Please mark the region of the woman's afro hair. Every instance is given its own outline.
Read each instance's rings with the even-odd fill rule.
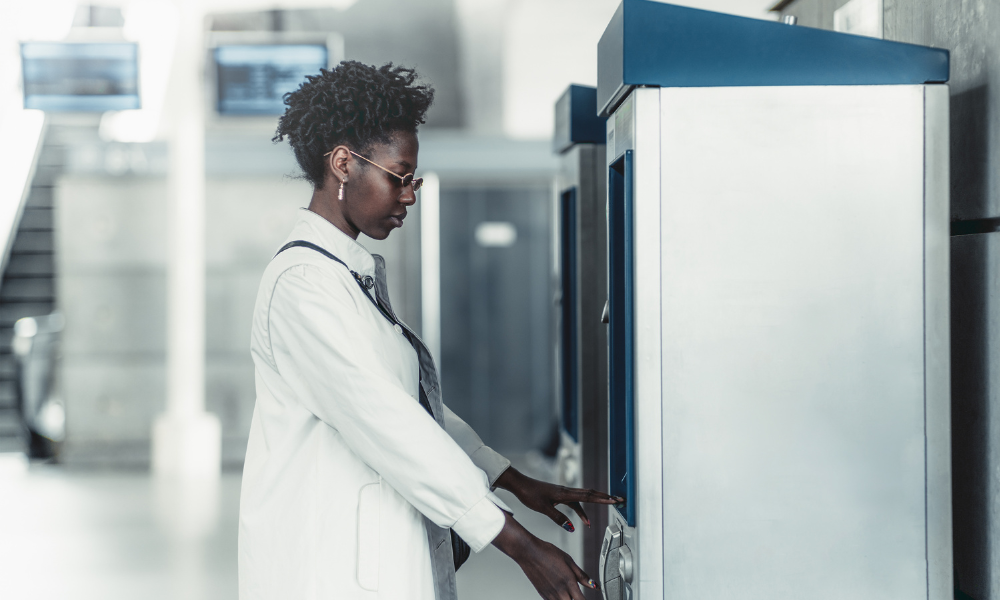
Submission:
[[[311,76],[295,91],[285,94],[284,99],[287,108],[280,120],[273,141],[278,143],[287,137],[305,177],[317,189],[322,189],[326,164],[325,153],[342,144],[361,155],[370,151],[373,145],[388,143],[395,132],[416,132],[433,100],[434,89],[426,85],[414,85],[418,74],[412,69],[394,66],[391,62],[378,68],[355,61],[344,61],[332,69],[321,69],[319,75]]]

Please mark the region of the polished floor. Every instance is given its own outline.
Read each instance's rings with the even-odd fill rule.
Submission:
[[[28,464],[20,454],[0,455],[0,598],[11,600],[237,600],[236,540],[240,481],[239,473],[225,473],[218,485],[184,485],[158,481],[143,472],[74,472],[55,465]],[[471,559],[459,572],[459,595],[461,600],[502,600],[538,598],[516,564],[491,546]],[[524,509],[508,493],[500,492],[523,524],[540,537],[565,548],[570,537],[548,519]],[[517,463],[536,476],[545,476],[544,463],[528,460]]]

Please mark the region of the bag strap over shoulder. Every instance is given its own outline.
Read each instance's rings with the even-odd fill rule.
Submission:
[[[381,305],[371,294],[369,290],[374,287],[374,279],[370,276],[362,276],[358,273],[350,268],[345,262],[319,245],[303,240],[296,240],[287,243],[274,254],[276,256],[284,251],[294,247],[301,247],[311,249],[344,266],[351,274],[365,295],[386,319],[395,326],[401,324],[385,309]]]

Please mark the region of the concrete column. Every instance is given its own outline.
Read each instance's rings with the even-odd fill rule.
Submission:
[[[169,182],[170,186],[167,327],[167,411],[156,419],[152,434],[152,466],[155,474],[186,478],[218,478],[221,460],[221,427],[218,418],[205,412],[205,188],[204,13],[197,0],[178,0],[179,18],[178,37],[169,93],[171,117]]]
[[[503,42],[506,19],[511,0],[456,0],[455,5],[458,28],[460,55],[460,81],[467,129],[477,134],[503,134],[503,111],[504,91],[503,68]]]
[[[440,181],[435,173],[431,172],[424,175],[424,184],[420,192],[421,262],[421,328],[423,340],[439,368],[441,364],[440,243]]]

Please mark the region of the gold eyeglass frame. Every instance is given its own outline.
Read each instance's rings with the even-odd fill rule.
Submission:
[[[357,153],[352,150],[348,149],[350,153],[362,159],[399,179],[400,179],[402,186],[412,185],[415,192],[421,188],[423,184],[423,178],[414,178],[414,173],[409,173],[403,176],[401,176],[394,172]],[[331,156],[330,160],[331,164],[331,170],[333,169],[332,158],[333,150],[324,154],[324,156]]]

